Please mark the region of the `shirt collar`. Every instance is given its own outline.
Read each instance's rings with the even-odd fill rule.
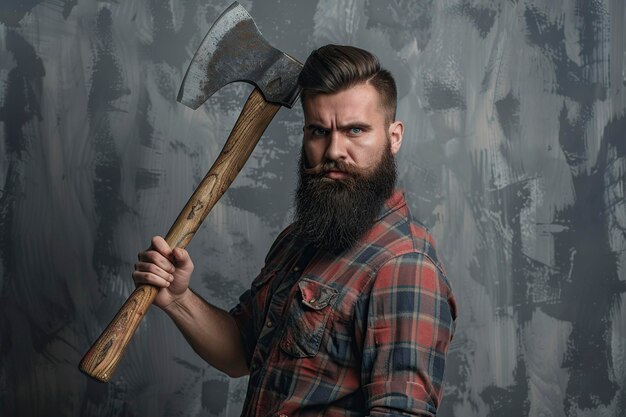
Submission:
[[[405,206],[406,204],[403,191],[395,188],[392,194],[385,202],[381,210],[379,215],[376,219],[377,222],[382,219],[391,213]]]

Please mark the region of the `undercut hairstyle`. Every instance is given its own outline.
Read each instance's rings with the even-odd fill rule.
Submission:
[[[397,102],[397,90],[395,80],[389,71],[381,67],[378,57],[367,51],[353,46],[335,45],[330,44],[313,51],[307,59],[297,81],[302,89],[300,97],[302,105],[306,99],[319,94],[329,94],[336,93],[362,83],[369,84],[373,86],[379,94],[380,101],[385,113],[385,118],[387,125],[395,121]]]

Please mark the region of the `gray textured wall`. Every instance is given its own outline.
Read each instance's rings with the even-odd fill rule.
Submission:
[[[399,115],[406,123],[406,135],[399,161],[400,180],[415,215],[432,227],[460,305],[458,329],[449,357],[442,416],[626,416],[626,309],[622,307],[626,285],[626,212],[625,208],[626,128],[625,6],[623,0],[468,0],[425,1],[325,0],[305,1],[243,1],[270,42],[302,60],[312,48],[329,42],[354,44],[375,51],[397,77],[401,92]],[[151,308],[111,384],[93,383],[77,371],[77,362],[132,289],[130,274],[135,255],[154,234],[163,234],[218,153],[250,88],[245,85],[230,85],[194,113],[174,100],[187,64],[207,29],[230,1],[166,0],[2,0],[0,11],[0,416],[236,416],[241,408],[246,380],[230,380],[199,361],[166,316]],[[252,281],[274,236],[288,223],[301,128],[301,109],[281,110],[237,180],[206,221],[189,248],[198,265],[192,286],[214,304],[228,308]]]

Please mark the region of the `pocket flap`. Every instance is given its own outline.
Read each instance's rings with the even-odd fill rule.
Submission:
[[[334,298],[338,291],[335,289],[329,286],[307,278],[302,278],[298,283],[302,297],[302,303],[308,307],[315,310],[320,310],[326,307]]]

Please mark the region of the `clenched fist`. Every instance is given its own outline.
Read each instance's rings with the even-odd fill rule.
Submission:
[[[137,262],[132,277],[136,285],[147,284],[160,288],[153,304],[165,310],[170,305],[186,295],[189,290],[189,281],[194,268],[193,263],[186,249],[176,248],[172,249],[162,237],[156,236],[151,239],[151,246],[145,251],[139,253]]]

